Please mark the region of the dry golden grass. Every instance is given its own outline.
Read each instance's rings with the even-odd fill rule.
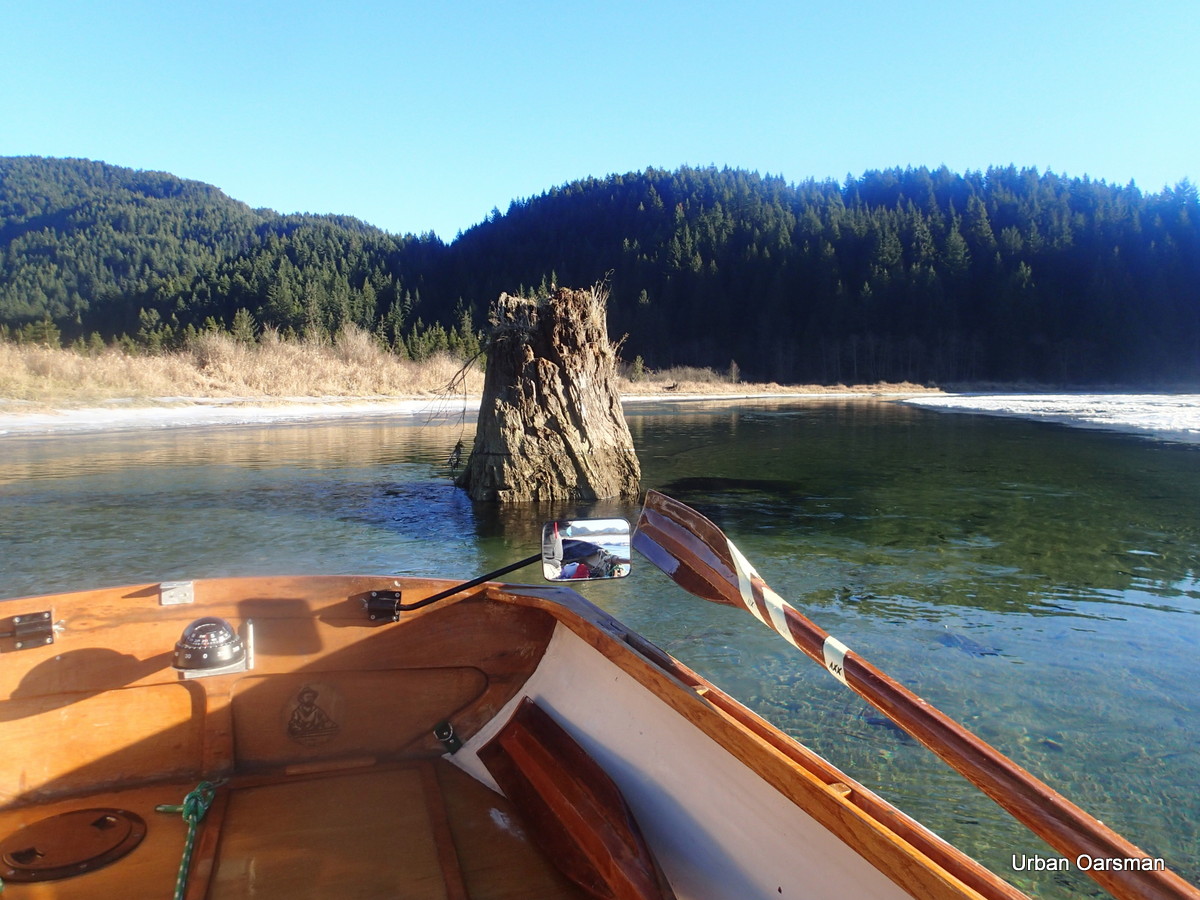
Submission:
[[[783,385],[776,383],[759,383],[735,382],[715,370],[686,366],[681,366],[647,373],[637,380],[620,377],[619,388],[622,395],[702,395],[719,397],[723,395],[844,393],[851,394],[912,393],[940,392],[940,388],[934,388],[908,382],[859,385]]]
[[[463,365],[456,359],[443,355],[419,362],[400,359],[381,350],[367,333],[352,329],[341,332],[333,342],[286,342],[268,334],[260,344],[241,344],[221,334],[203,335],[191,349],[162,355],[131,356],[114,349],[93,356],[66,350],[0,342],[0,398],[50,406],[83,404],[121,398],[149,402],[167,397],[244,398],[265,402],[305,398],[364,398],[373,399],[427,396],[444,392]],[[467,371],[465,388],[459,383],[454,392],[480,393],[484,374],[474,367]]]
[[[447,393],[479,395],[482,391],[483,373],[477,366],[466,370],[466,384],[456,383],[452,392],[446,389],[461,374],[462,362],[444,354],[419,363],[398,358],[383,351],[366,332],[348,328],[330,342],[284,342],[269,332],[259,344],[242,344],[220,334],[203,335],[189,350],[160,355],[129,355],[113,348],[93,356],[68,350],[0,342],[0,401],[15,401],[25,408],[71,407],[120,399],[151,404],[167,398],[242,398],[255,403],[274,403],[306,399],[387,399],[428,397]],[[735,383],[709,370],[685,367],[651,373],[636,381],[620,378],[621,394],[706,395],[919,392],[931,389],[915,384],[881,384],[856,387]]]

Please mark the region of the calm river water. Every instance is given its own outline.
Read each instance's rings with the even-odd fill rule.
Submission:
[[[1008,419],[940,413],[883,402],[859,400],[627,406],[646,487],[656,487],[704,511],[732,538],[770,584],[824,628],[1192,881],[1200,875],[1200,448]],[[530,554],[541,519],[571,510],[528,508],[503,511],[473,505],[451,486],[444,461],[460,435],[469,447],[473,425],[468,419],[421,417],[46,437],[0,437],[0,598],[181,577],[292,572],[418,574],[468,578]],[[583,587],[592,599],[1022,888],[1047,897],[1104,896],[1078,873],[1014,872],[1013,855],[1050,856],[1052,851],[826,674],[744,613],[689,598],[649,565],[636,560],[633,578]],[[636,516],[636,508],[606,505],[598,513]]]

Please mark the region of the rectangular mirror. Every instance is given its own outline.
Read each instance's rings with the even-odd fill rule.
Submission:
[[[546,580],[555,582],[623,578],[631,572],[631,527],[625,519],[595,519],[555,520],[544,524],[542,539],[542,556],[543,574]]]

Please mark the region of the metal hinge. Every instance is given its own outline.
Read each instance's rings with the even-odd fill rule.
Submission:
[[[362,598],[364,606],[370,621],[376,624],[380,624],[399,621],[399,615],[401,600],[401,592],[397,590],[380,590],[371,592]]]
[[[49,645],[55,642],[53,617],[51,609],[15,615],[5,621],[0,621],[0,639],[9,637],[13,641],[11,650],[29,649],[35,647]]]

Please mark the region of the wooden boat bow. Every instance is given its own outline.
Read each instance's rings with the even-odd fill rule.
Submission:
[[[154,812],[157,805],[177,804],[202,781],[224,781],[197,832],[186,898],[361,896],[540,898],[563,900],[589,896],[718,900],[755,896],[944,900],[1018,900],[1023,894],[569,588],[486,583],[467,589],[433,580],[356,576],[217,579],[176,586],[148,584],[2,602],[0,618],[51,609],[55,641],[14,652],[0,646],[0,744],[23,752],[0,754],[0,842],[18,836],[2,853],[40,849],[24,829],[64,813],[123,809],[145,822],[145,836],[124,857],[45,884],[10,882],[4,900],[53,895],[64,899],[170,891],[187,832],[180,816]],[[174,646],[190,623],[215,616],[244,632],[253,621],[253,667],[189,677],[172,666]],[[371,619],[366,599],[401,593],[396,616]],[[535,840],[538,830],[567,832],[568,846]]]

